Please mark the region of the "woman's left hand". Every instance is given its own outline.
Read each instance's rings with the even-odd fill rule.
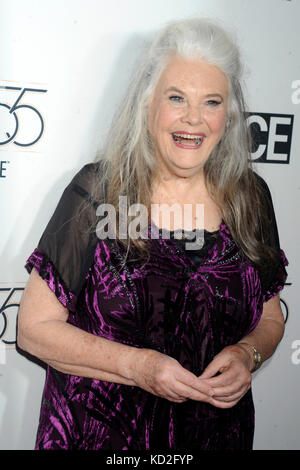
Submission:
[[[251,355],[241,346],[233,345],[225,348],[218,354],[215,357],[200,376],[201,379],[206,379],[207,384],[211,386],[214,390],[214,395],[210,401],[211,404],[219,408],[230,408],[237,404],[238,402],[246,393],[250,389],[252,377],[250,372],[251,366]],[[220,374],[216,376],[217,372]]]

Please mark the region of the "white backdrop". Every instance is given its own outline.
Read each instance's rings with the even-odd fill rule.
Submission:
[[[300,114],[300,67],[298,23],[300,16],[300,1],[293,0],[111,0],[0,0],[0,204],[1,216],[0,251],[0,449],[33,449],[42,391],[45,377],[44,368],[15,351],[16,319],[19,300],[28,276],[24,268],[25,261],[36,245],[45,226],[70,178],[86,163],[92,161],[103,139],[117,104],[124,90],[140,46],[148,35],[172,19],[197,16],[216,18],[237,34],[246,64],[247,99],[253,120],[259,124],[264,147],[258,147],[256,156],[264,150],[263,161],[255,163],[256,170],[265,178],[272,192],[282,246],[289,260],[287,285],[282,295],[289,312],[285,335],[275,355],[254,375],[253,386],[256,409],[255,449],[300,449],[300,379],[300,318],[297,306],[297,292],[299,285],[299,211],[300,139],[298,131]]]

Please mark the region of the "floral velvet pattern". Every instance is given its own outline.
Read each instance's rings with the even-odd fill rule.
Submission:
[[[281,263],[268,290],[263,292],[258,272],[252,264],[242,256],[226,224],[222,222],[217,237],[197,264],[171,239],[150,239],[151,248],[149,261],[129,263],[122,267],[122,249],[110,240],[99,240],[95,248],[93,262],[88,271],[81,292],[77,295],[66,286],[51,259],[38,247],[27,260],[26,268],[29,272],[34,267],[63,305],[69,309],[69,323],[95,335],[138,348],[151,348],[171,356],[196,375],[200,375],[216,354],[226,346],[235,343],[255,328],[262,314],[263,303],[275,295],[283,288],[287,275],[285,266],[289,263],[281,249]],[[252,448],[254,428],[254,409],[251,390],[231,409],[219,409],[205,403],[191,400],[178,404],[155,396],[137,387],[74,376],[62,373],[48,366],[35,449],[132,450],[182,449],[213,450],[243,450]]]

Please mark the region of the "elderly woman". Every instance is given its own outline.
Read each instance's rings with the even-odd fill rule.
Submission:
[[[278,293],[285,283],[287,259],[280,248],[271,196],[266,183],[251,168],[249,145],[240,80],[241,66],[237,48],[222,28],[208,21],[194,19],[170,24],[156,37],[136,72],[125,99],[116,116],[101,159],[82,168],[67,187],[37,247],[27,261],[26,268],[31,274],[22,299],[19,315],[18,345],[48,364],[36,445],[36,449],[177,449],[251,449],[253,441],[254,411],[251,389],[251,373],[273,354],[283,334],[284,324]],[[171,207],[174,203],[183,210],[188,204],[191,209],[188,223],[178,224],[173,216],[166,225],[163,210],[151,213],[150,207]],[[136,236],[137,222],[133,220],[135,204],[148,209],[148,217],[144,225],[140,217],[140,236]],[[114,208],[116,217],[100,218],[110,206]],[[125,217],[120,202],[125,198],[129,210]],[[199,207],[204,208],[204,227],[199,221]],[[191,250],[181,232],[190,240],[197,238]],[[111,222],[109,230],[102,229]]]

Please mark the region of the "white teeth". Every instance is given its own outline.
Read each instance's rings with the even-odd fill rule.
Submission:
[[[177,134],[173,133],[174,137],[187,139],[192,140],[202,141],[203,137],[203,136],[192,135],[188,134]]]
[[[172,133],[173,137],[176,142],[180,141],[182,139],[193,141],[193,144],[196,146],[200,145],[203,139],[203,136],[197,135],[184,134],[180,134]]]

